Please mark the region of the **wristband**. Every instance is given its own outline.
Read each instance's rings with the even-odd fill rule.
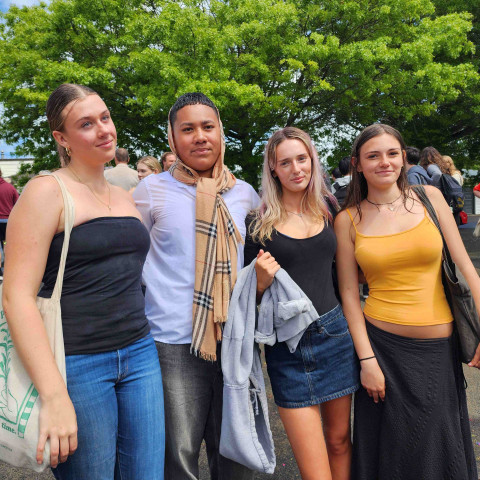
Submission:
[[[376,358],[376,357],[374,354],[373,356],[367,357],[360,359],[359,360],[360,362],[371,359]]]

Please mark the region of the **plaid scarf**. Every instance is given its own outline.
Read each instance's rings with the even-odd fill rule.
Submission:
[[[222,124],[219,118],[221,135],[221,153],[214,166],[211,178],[200,177],[196,171],[190,168],[177,156],[176,162],[168,170],[174,178],[183,183],[196,186],[195,256],[195,278],[193,304],[193,330],[191,352],[206,360],[213,361],[217,359],[216,353],[217,343],[222,337],[222,324],[226,322],[231,292],[236,281],[237,267],[238,243],[242,242],[242,238],[221,195],[232,188],[237,180],[224,164],[225,143]],[[174,140],[169,121],[168,126],[168,138],[171,151],[176,154]]]

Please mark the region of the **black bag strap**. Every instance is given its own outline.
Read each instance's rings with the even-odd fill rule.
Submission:
[[[441,228],[436,212],[428,197],[424,188],[422,185],[416,185],[412,187],[415,192],[422,203],[426,208],[427,212],[439,231],[441,235],[443,244],[443,257],[448,264],[451,272],[455,277],[456,282],[455,265],[452,259],[446,242],[443,234]]]

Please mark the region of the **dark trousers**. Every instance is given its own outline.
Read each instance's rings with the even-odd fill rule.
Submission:
[[[255,474],[245,467],[222,456],[219,452],[223,397],[223,378],[220,362],[208,362],[190,354],[190,344],[169,344],[156,342],[161,367],[164,388],[166,437],[165,480],[197,480],[199,476],[198,460],[202,441],[205,440],[210,472],[212,480],[252,480]],[[217,352],[220,357],[220,347]]]
[[[7,224],[6,220],[2,222],[0,222],[0,241],[2,249],[4,249],[4,245],[6,238],[6,232]]]

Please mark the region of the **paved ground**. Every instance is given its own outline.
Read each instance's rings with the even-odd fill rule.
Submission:
[[[274,404],[269,383],[267,389],[270,405],[270,416],[275,444],[277,459],[277,467],[274,475],[257,475],[255,480],[301,480],[296,464]],[[478,466],[480,473],[480,371],[464,368],[468,386],[467,392],[473,440]],[[468,225],[461,227],[460,231],[465,245],[474,264],[480,274],[480,238],[476,239],[471,235],[479,216],[470,216],[470,221]],[[52,473],[40,475],[17,469],[13,469],[0,462],[0,480],[54,480]],[[200,480],[210,480],[205,455],[202,451]],[[266,373],[264,377],[268,380]]]

